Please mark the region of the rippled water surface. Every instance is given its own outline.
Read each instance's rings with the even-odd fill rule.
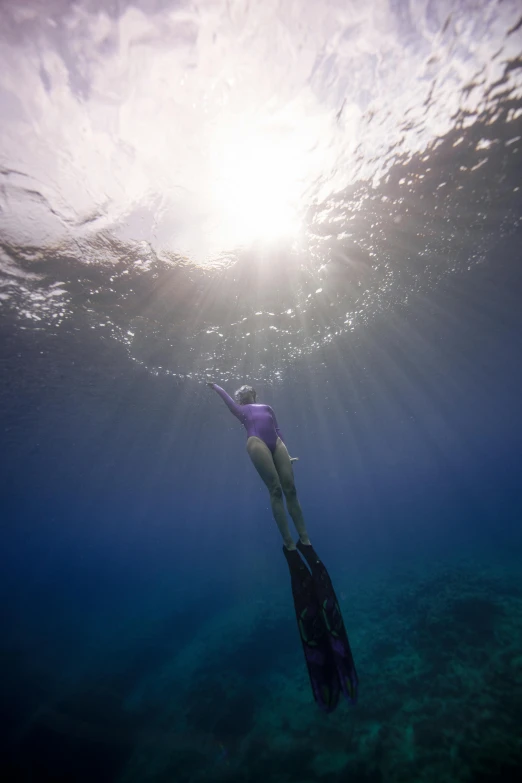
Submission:
[[[366,2],[253,2],[141,0],[104,3],[94,0],[40,3],[3,2],[0,11],[0,239],[0,303],[21,329],[98,331],[103,338],[123,342],[130,358],[156,371],[179,376],[281,378],[289,364],[348,333],[354,333],[376,316],[439,284],[447,275],[466,274],[521,220],[522,24],[518,0],[502,2]]]

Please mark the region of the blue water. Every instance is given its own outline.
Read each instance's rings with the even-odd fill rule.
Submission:
[[[314,121],[326,115],[333,195],[318,186],[305,207],[306,231],[292,244],[252,242],[210,259],[186,252],[198,213],[190,199],[178,212],[151,151],[164,137],[143,142],[138,105],[129,138],[123,118],[140,86],[140,64],[175,53],[178,72],[206,79],[207,26],[214,18],[213,4],[121,3],[105,13],[94,1],[65,10],[59,2],[46,20],[5,3],[3,37],[26,51],[23,69],[4,68],[0,232],[0,434],[1,763],[3,780],[52,783],[405,783],[486,783],[519,781],[522,774],[522,458],[522,262],[521,29],[516,4],[482,3],[480,13],[461,4],[441,9],[377,3],[347,15],[332,1],[303,15],[274,4],[277,31],[251,7],[229,9],[222,40],[244,28],[246,53],[273,35],[277,72],[275,101],[307,96],[304,105]],[[273,405],[294,463],[297,490],[312,543],[328,568],[339,599],[360,679],[359,701],[325,716],[314,704],[295,620],[288,570],[265,488],[248,459],[243,429],[204,381],[215,380],[231,393],[245,381],[255,385],[259,401]],[[151,82],[150,132],[169,119],[157,114],[179,73]],[[198,204],[206,203],[188,148],[172,152],[181,190],[192,175]],[[355,119],[336,137],[346,103],[363,117],[358,147],[351,145]],[[412,107],[411,124],[393,125],[402,82]],[[33,112],[31,123],[15,127],[14,86]],[[293,68],[315,52],[306,92]],[[402,51],[420,92],[393,75],[401,62]],[[73,106],[82,116],[83,139],[74,144]],[[264,96],[261,75],[273,66],[261,57],[254,93]],[[51,171],[41,143],[62,151]],[[138,168],[120,168],[123,152]],[[223,51],[216,61],[238,68]],[[110,190],[120,175],[128,189]],[[175,223],[177,245],[164,232]],[[372,94],[385,103],[376,114]],[[67,126],[53,125],[54,110]]]
[[[295,471],[299,494],[312,539],[336,585],[359,670],[360,702],[326,717],[314,707],[294,620],[287,569],[265,491],[246,458],[242,429],[210,391],[192,383],[178,385],[130,365],[120,348],[68,336],[50,343],[46,335],[4,334],[2,414],[2,626],[3,735],[10,780],[346,780],[411,780],[443,774],[447,780],[515,780],[521,764],[518,715],[521,701],[520,636],[522,625],[520,443],[522,432],[519,392],[522,379],[520,269],[515,239],[501,247],[494,269],[487,263],[464,282],[459,280],[373,326],[359,343],[323,353],[323,362],[295,369],[279,387],[259,386],[259,396],[274,405],[292,453],[301,457]]]

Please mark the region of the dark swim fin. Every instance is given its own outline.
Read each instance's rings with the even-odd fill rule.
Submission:
[[[358,680],[353,657],[338,601],[330,578],[326,568],[311,545],[304,545],[299,541],[296,546],[303,555],[311,570],[316,592],[328,632],[329,640],[334,659],[341,688],[345,696],[353,703],[357,703],[358,685]]]
[[[323,616],[316,592],[313,577],[296,550],[289,550],[283,545],[283,551],[289,566],[297,622],[314,697],[320,708],[327,713],[333,712],[337,706],[340,694],[340,685],[338,679],[336,666]]]

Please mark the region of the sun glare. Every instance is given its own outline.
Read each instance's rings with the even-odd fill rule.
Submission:
[[[215,149],[214,180],[213,194],[222,223],[220,229],[222,240],[230,246],[241,246],[262,242],[270,243],[284,240],[289,241],[297,236],[300,226],[300,213],[302,209],[306,154],[299,142],[299,137],[273,131],[242,131],[228,134]]]

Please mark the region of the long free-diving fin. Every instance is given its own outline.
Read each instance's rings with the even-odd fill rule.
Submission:
[[[327,713],[333,712],[337,706],[340,694],[340,686],[337,673],[337,669],[322,609],[319,602],[313,577],[296,550],[289,550],[283,545],[283,551],[289,566],[297,622],[314,697],[320,708]]]
[[[299,541],[296,546],[303,555],[311,570],[316,593],[327,630],[341,688],[344,694],[352,703],[356,703],[358,691],[358,678],[350,645],[337,598],[329,575],[326,568],[311,545],[304,545]]]

